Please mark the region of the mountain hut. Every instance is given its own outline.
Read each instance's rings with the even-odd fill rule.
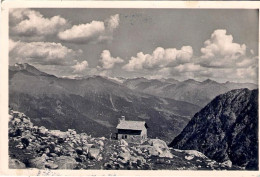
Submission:
[[[125,118],[123,115],[120,119],[119,117],[119,122],[116,128],[117,130],[117,138],[118,140],[123,139],[127,141],[128,142],[137,143],[141,143],[145,140],[147,139],[147,129],[148,127],[145,121],[131,121],[125,120]]]

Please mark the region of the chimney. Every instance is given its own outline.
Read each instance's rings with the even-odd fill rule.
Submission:
[[[125,121],[125,116],[121,116],[121,118],[119,118],[119,124],[121,121]]]

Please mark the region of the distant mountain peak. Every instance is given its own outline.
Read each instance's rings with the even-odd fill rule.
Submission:
[[[41,75],[48,76],[54,76],[54,77],[56,76],[52,75],[46,73],[39,70],[35,67],[34,66],[27,63],[15,63],[13,66],[9,66],[9,69],[13,71],[26,71],[34,75],[39,75],[37,76]]]
[[[196,84],[200,83],[200,82],[193,79],[188,79],[182,82],[185,83],[189,83]]]
[[[25,70],[29,67],[37,69],[35,67],[27,63],[16,63],[12,66],[16,69],[19,70]]]
[[[210,79],[207,79],[205,80],[201,83],[206,84],[212,84],[215,83],[213,84],[219,83],[215,81]]]
[[[172,78],[163,79],[167,82],[179,82],[179,80]]]

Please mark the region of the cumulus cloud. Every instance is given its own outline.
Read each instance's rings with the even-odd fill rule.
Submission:
[[[106,22],[108,30],[112,31],[116,29],[117,28],[118,28],[120,20],[119,15],[120,14],[116,14],[112,16],[106,21]]]
[[[226,35],[227,31],[222,29],[218,29],[213,32],[210,39],[204,42],[204,48],[201,48],[202,56],[202,58],[224,57],[228,57],[232,59],[235,59],[242,55],[245,55],[246,49],[245,43],[241,45],[233,42],[233,38],[232,35]]]
[[[88,62],[85,60],[81,62],[78,62],[74,65],[71,67],[75,70],[72,72],[76,73],[79,73],[85,70],[88,66]]]
[[[258,57],[254,55],[254,50],[247,50],[246,45],[233,42],[233,36],[228,34],[226,30],[222,30],[218,29],[213,32],[210,38],[204,42],[204,45],[201,49],[201,55],[197,57],[193,56],[193,51],[191,46],[185,46],[178,50],[174,48],[166,49],[159,47],[154,50],[152,54],[145,54],[142,52],[138,53],[136,57],[131,57],[127,64],[123,66],[123,69],[141,76],[149,78],[169,78],[173,77],[180,80],[193,79],[202,81],[209,78],[221,82],[231,81],[238,82],[250,82],[257,83],[258,63]]]
[[[69,24],[67,20],[59,16],[54,16],[50,18],[46,18],[39,12],[34,10],[28,9],[10,9],[10,19],[11,33],[15,35],[20,35],[18,36],[26,37],[27,40],[31,37],[35,39],[42,39],[46,36],[52,35],[56,35],[59,31],[63,30],[68,27],[69,27]]]
[[[103,50],[103,51],[100,56],[102,58],[99,60],[100,66],[101,64],[100,68],[105,69],[111,69],[113,68],[115,64],[119,63],[123,63],[124,61],[124,60],[118,57],[115,58],[111,56],[111,54],[109,50]]]
[[[127,64],[123,66],[123,69],[130,71],[146,69],[153,69],[167,67],[173,67],[182,64],[190,62],[193,55],[193,50],[191,46],[183,46],[179,51],[175,48],[171,48],[165,49],[161,47],[156,48],[153,52],[152,54],[144,54],[143,52],[139,52],[136,57],[131,57],[131,58]]]
[[[244,44],[240,44],[233,42],[233,36],[231,35],[227,35],[227,31],[222,29],[218,29],[213,32],[210,39],[209,39],[204,42],[204,47],[200,49],[202,54],[201,57],[200,64],[206,67],[217,67],[221,68],[238,67],[247,67],[249,63],[250,63],[254,62],[252,58],[246,56],[246,45]]]
[[[68,42],[82,44],[92,42],[96,42],[107,41],[112,40],[113,36],[113,32],[119,25],[119,15],[117,14],[112,16],[104,22],[102,21],[93,21],[89,23],[77,25],[75,25],[71,28],[64,31],[58,33],[58,37],[62,40]]]
[[[61,40],[77,43],[84,43],[84,42],[98,38],[104,33],[105,29],[104,23],[99,21],[93,21],[90,23],[86,24],[74,25],[72,28],[59,33],[58,36]]]
[[[9,50],[9,56],[11,61],[14,62],[22,62],[20,63],[28,62],[45,65],[70,65],[74,64],[74,59],[78,57],[82,52],[81,50],[77,50],[77,51],[71,49],[59,43],[49,42],[25,42],[17,41],[17,42],[10,40]]]

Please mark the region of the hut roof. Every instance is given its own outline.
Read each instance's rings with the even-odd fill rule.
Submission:
[[[135,130],[142,130],[146,128],[148,128],[148,127],[145,121],[131,121],[121,120],[117,126],[116,128],[119,129]]]

